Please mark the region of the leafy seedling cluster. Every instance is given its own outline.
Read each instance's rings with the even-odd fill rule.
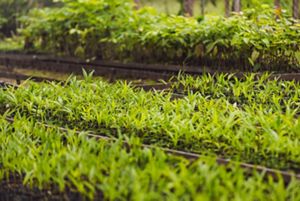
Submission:
[[[35,118],[27,118],[18,113],[10,124],[6,119],[6,115],[0,116],[0,181],[22,179],[23,184],[29,188],[36,188],[46,190],[50,192],[55,190],[59,192],[70,191],[79,192],[83,199],[92,200],[213,200],[300,200],[299,188],[300,182],[293,179],[287,186],[280,177],[276,182],[270,177],[266,179],[263,173],[254,172],[250,174],[236,165],[218,166],[214,160],[202,158],[192,163],[184,158],[167,155],[158,149],[153,150],[140,148],[138,139],[133,138],[127,139],[130,145],[130,150],[124,148],[121,142],[110,143],[86,137],[84,132],[78,134],[73,130],[62,131],[54,127],[50,128],[36,123]]]
[[[77,80],[74,76],[64,83],[44,83],[40,84],[28,82],[18,88],[11,88],[1,91],[0,101],[3,111],[8,110],[11,115],[20,113],[26,116],[32,116],[39,121],[55,125],[81,130],[91,130],[103,135],[117,137],[138,137],[143,144],[151,144],[174,149],[195,152],[205,155],[216,155],[221,157],[249,163],[298,172],[300,167],[300,159],[299,138],[300,134],[299,109],[299,93],[300,85],[292,81],[270,81],[267,74],[256,80],[250,74],[243,80],[233,79],[231,75],[220,75],[213,77],[207,75],[200,78],[184,77],[178,77],[179,84],[174,84],[174,88],[179,85],[181,90],[187,91],[187,96],[173,100],[171,91],[160,91],[148,92],[132,87],[130,83],[120,82],[110,84],[102,80],[92,80],[89,76],[84,80]]]
[[[47,8],[34,10],[27,16],[22,18],[23,28],[21,34],[27,42],[34,45],[33,49],[48,52],[87,58],[94,58],[98,59],[155,63],[171,63],[189,65],[202,65],[214,68],[222,67],[253,71],[262,70],[291,71],[299,71],[300,63],[300,27],[299,22],[284,14],[276,20],[273,12],[273,8],[263,5],[256,10],[252,9],[244,10],[243,14],[228,18],[208,16],[201,20],[179,16],[170,16],[163,14],[158,14],[156,10],[147,7],[139,10],[133,9],[134,5],[132,0],[103,0],[99,1],[91,0],[77,1],[63,1],[63,6],[59,8]]]

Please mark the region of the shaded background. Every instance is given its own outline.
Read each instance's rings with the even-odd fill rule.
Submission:
[[[234,0],[135,0],[133,1],[138,2],[139,6],[151,6],[155,8],[160,12],[163,12],[169,14],[183,15],[186,14],[185,9],[190,9],[193,13],[194,16],[211,15],[225,15],[225,2],[228,2],[228,7],[231,11],[234,10],[234,2],[239,2],[240,4],[241,10],[245,8],[256,8],[263,4],[268,4],[272,6],[278,2],[280,2],[280,7],[284,9],[288,14],[292,15],[293,2],[298,4],[298,10],[299,8],[299,0]],[[18,20],[21,16],[26,14],[30,9],[35,8],[49,6],[60,6],[62,3],[54,3],[54,0],[0,0],[0,39],[5,37],[10,36],[16,33],[17,28],[21,26]],[[192,8],[185,8],[184,2],[191,5],[187,5]],[[299,18],[299,13],[297,13],[297,18]]]

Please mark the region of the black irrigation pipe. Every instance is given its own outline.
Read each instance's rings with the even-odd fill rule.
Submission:
[[[281,176],[284,181],[287,184],[291,182],[293,178],[300,181],[300,174],[297,174],[285,171],[269,168],[262,166],[239,162],[228,159],[217,157],[215,162],[219,165],[237,164],[240,167],[246,170],[251,172],[256,171],[264,174],[267,176],[271,176],[274,180],[278,180]],[[172,149],[162,147],[146,144],[141,144],[140,147],[153,150],[158,148],[168,154],[177,156],[185,158],[191,161],[191,162],[199,159],[203,157],[209,157],[207,156],[203,156],[196,153],[183,151]],[[86,131],[80,130],[82,131],[75,131],[76,135],[77,134],[87,133],[85,135],[90,138],[93,138],[99,140],[104,140],[109,142],[118,140],[117,138],[105,136],[105,135],[91,131]],[[54,128],[59,130],[63,132],[67,132],[71,130],[66,128],[39,122],[35,122],[38,124],[46,127],[47,128]],[[122,140],[123,144],[130,149],[130,144],[126,141]],[[6,120],[11,123],[13,123],[15,119],[7,117]]]
[[[12,81],[16,81],[17,84],[20,84],[21,82],[21,81],[30,79],[31,80],[37,82],[49,81],[52,82],[60,82],[60,80],[55,79],[47,77],[33,76],[31,76],[19,73],[9,72],[4,72],[0,70],[0,81],[2,77],[3,78],[6,78],[12,80]]]
[[[133,78],[152,79],[154,80],[163,79],[167,80],[171,77],[181,72],[192,75],[201,75],[204,73],[214,74],[223,73],[232,73],[239,78],[243,78],[248,72],[242,72],[237,69],[225,70],[227,69],[221,69],[217,70],[205,67],[196,66],[171,65],[153,64],[131,63],[126,64],[122,63],[107,61],[96,60],[94,61],[87,61],[70,57],[58,57],[50,55],[45,55],[13,53],[0,53],[0,65],[6,66],[8,70],[15,67],[31,69],[45,70],[55,72],[82,74],[82,68],[84,68],[88,71],[94,71],[96,76],[105,76],[113,80],[117,78],[124,78],[128,79]],[[269,77],[272,79],[278,78],[277,79],[289,81],[291,80],[300,81],[300,73],[288,73],[276,72]],[[257,72],[258,77],[263,72]]]
[[[42,82],[46,81],[59,83],[63,83],[64,81],[65,80],[61,80],[45,77],[31,76],[23,74],[11,72],[4,72],[0,70],[0,87],[4,87],[11,86],[18,87],[18,86],[22,81],[27,80],[31,80],[37,82]],[[133,82],[132,87],[137,88],[143,89],[146,91],[161,91],[165,90],[170,89],[171,85],[171,83],[163,84],[165,83],[145,84],[134,84]],[[172,92],[172,97],[173,99],[186,97],[186,95],[178,93]],[[1,78],[10,79],[8,80],[15,81],[17,85],[12,84],[5,81],[1,81]]]

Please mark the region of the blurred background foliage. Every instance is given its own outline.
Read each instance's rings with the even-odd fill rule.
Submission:
[[[170,14],[179,14],[182,6],[183,0],[140,0],[141,5],[144,6],[150,6],[154,7],[160,12],[164,12]],[[196,16],[200,16],[201,14],[201,1],[205,2],[204,3],[204,8],[205,14],[212,15],[225,15],[225,9],[224,0],[194,0],[193,7],[195,17]],[[255,8],[259,7],[263,4],[268,4],[272,5],[274,4],[274,0],[241,0],[242,9],[247,8]],[[283,0],[280,2],[283,9],[290,13],[292,12],[291,8],[292,4],[292,0]],[[230,0],[231,8],[234,0]]]
[[[30,9],[38,7],[51,6],[55,6],[60,5],[54,0],[0,0],[0,38],[4,36],[9,36],[16,32],[16,30],[20,25],[18,21],[19,17],[27,13]],[[194,16],[202,16],[201,8],[205,15],[225,15],[225,9],[224,0],[193,0],[193,10]],[[183,8],[183,0],[136,0],[134,1],[139,2],[140,6],[151,6],[157,9],[159,13],[176,14],[182,14]],[[242,9],[249,8],[255,8],[263,4],[268,4],[273,5],[275,0],[241,0]],[[281,0],[281,6],[287,13],[292,14],[292,0]],[[234,0],[230,0],[231,8]]]
[[[21,25],[18,20],[22,15],[27,14],[28,11],[33,8],[39,8],[47,6],[58,6],[62,4],[56,0],[0,0],[0,39],[4,37],[13,35],[16,31]],[[190,0],[194,2],[192,6],[194,15],[198,17],[202,15],[225,15],[225,7],[224,2],[227,0]],[[139,2],[140,6],[151,6],[157,9],[158,13],[177,14],[183,14],[183,4],[184,0],[134,0],[135,2]],[[273,5],[275,0],[241,0],[241,5],[242,9],[251,8],[256,8],[263,4],[268,4]],[[281,6],[287,13],[292,14],[292,0],[281,0]],[[232,8],[233,0],[228,0],[230,3],[230,8]]]
[[[216,66],[233,66],[233,63],[243,67],[258,69],[272,64],[275,68],[283,66],[293,68],[300,65],[300,26],[299,21],[291,18],[292,6],[300,0],[186,0],[37,0],[1,0],[0,7],[0,34],[4,40],[1,40],[3,49],[23,49],[27,51],[37,51],[78,57],[82,58],[155,63],[190,64],[212,66],[219,62]],[[192,12],[195,18],[179,16],[180,15],[190,16]],[[224,18],[226,9],[228,18]],[[278,8],[274,9],[277,2]],[[12,40],[17,45],[12,45]]]
[[[17,28],[20,27],[19,18],[20,17],[28,12],[30,9],[35,8],[47,6],[52,6],[56,4],[51,0],[1,0],[0,3],[0,38],[5,36],[9,36],[15,33]]]

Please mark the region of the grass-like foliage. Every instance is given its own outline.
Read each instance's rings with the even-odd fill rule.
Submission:
[[[173,99],[172,92],[146,92],[140,89],[136,89],[126,82],[111,84],[101,80],[94,81],[87,74],[85,80],[77,80],[73,77],[63,84],[46,83],[40,84],[29,82],[16,89],[12,88],[1,91],[0,102],[4,110],[9,110],[12,114],[21,113],[52,124],[86,130],[93,130],[106,135],[118,137],[131,136],[139,137],[142,143],[152,144],[211,155],[215,155],[251,163],[265,165],[271,167],[299,171],[300,157],[300,148],[299,95],[300,87],[299,83],[284,81],[268,81],[268,74],[254,81],[254,75],[250,75],[241,81],[232,78],[232,75],[206,76],[200,78],[184,77],[178,77],[180,89],[188,91],[193,88],[195,92],[188,92],[186,97],[181,99]]]
[[[152,150],[140,148],[138,140],[134,139],[128,140],[131,146],[130,150],[124,148],[120,142],[110,143],[87,138],[84,133],[78,134],[71,130],[63,132],[55,128],[46,128],[39,124],[35,124],[35,119],[29,119],[16,115],[14,123],[9,123],[5,120],[5,116],[0,116],[0,181],[10,180],[21,176],[24,184],[30,188],[37,188],[50,191],[54,189],[61,192],[68,191],[78,191],[82,196],[92,200],[215,200],[272,200],[277,201],[300,200],[299,187],[299,182],[294,180],[286,186],[280,178],[276,183],[271,177],[263,180],[263,174],[245,172],[240,168],[233,165],[223,166],[217,166],[213,160],[201,159],[192,163],[184,159],[167,155],[158,149]]]

